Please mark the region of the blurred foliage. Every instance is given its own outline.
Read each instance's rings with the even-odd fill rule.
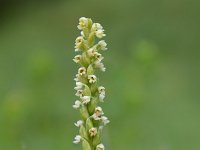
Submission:
[[[199,50],[200,42],[199,28],[200,24],[199,13],[200,2],[196,0],[165,0],[161,1],[157,0],[148,1],[140,0],[126,0],[122,1],[110,0],[84,0],[32,1],[5,1],[1,0],[0,13],[0,106],[0,150],[78,150],[81,146],[73,145],[72,141],[77,131],[73,124],[80,115],[71,107],[75,99],[73,87],[75,83],[73,79],[78,67],[71,61],[74,55],[74,40],[80,34],[76,27],[80,16],[90,17],[96,22],[100,22],[106,30],[109,51],[105,54],[105,63],[107,70],[104,74],[100,73],[101,82],[107,89],[107,96],[106,101],[103,105],[104,111],[111,121],[105,130],[104,141],[108,150],[200,150],[200,120],[199,116],[200,112],[199,91],[200,80],[199,59],[200,54]]]

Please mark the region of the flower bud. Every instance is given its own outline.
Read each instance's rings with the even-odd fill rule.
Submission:
[[[96,136],[97,132],[97,129],[93,127],[93,129],[92,127],[89,131],[89,134],[91,137]]]

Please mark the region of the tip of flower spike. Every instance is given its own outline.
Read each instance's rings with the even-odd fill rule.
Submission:
[[[92,25],[92,21],[91,18],[81,17],[79,19],[79,23],[77,27],[79,30],[82,30],[89,27],[90,25],[91,23]]]

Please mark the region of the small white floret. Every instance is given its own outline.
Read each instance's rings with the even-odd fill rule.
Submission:
[[[107,47],[107,43],[103,40],[102,40],[98,42],[98,46],[99,45],[101,50],[107,50],[106,45]]]
[[[91,128],[89,131],[89,133],[91,137],[96,135],[97,133],[97,129],[95,128]]]
[[[96,146],[96,150],[105,150],[105,148],[103,144],[100,144]]]
[[[84,96],[82,97],[81,97],[83,104],[86,104],[90,102],[91,97],[89,96]]]
[[[74,139],[73,143],[76,144],[77,144],[81,141],[82,137],[80,135],[76,135],[76,137]]]
[[[97,77],[94,75],[88,75],[89,84],[90,83],[95,83],[97,81]]]
[[[73,104],[73,108],[77,109],[81,106],[81,102],[78,100],[76,100],[74,106]]]
[[[76,127],[80,127],[83,123],[83,121],[81,120],[79,120],[75,123],[74,123]]]

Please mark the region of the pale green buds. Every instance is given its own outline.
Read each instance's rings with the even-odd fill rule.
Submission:
[[[79,22],[78,29],[81,30],[81,35],[76,38],[75,43],[75,51],[80,53],[74,57],[73,61],[81,66],[80,67],[74,79],[76,82],[76,87],[73,89],[77,90],[75,95],[80,98],[76,101],[72,108],[79,109],[82,120],[76,121],[75,126],[79,128],[79,135],[76,136],[73,142],[76,144],[82,141],[82,146],[83,150],[105,150],[104,146],[101,142],[101,133],[104,126],[109,123],[108,119],[104,114],[102,108],[98,106],[98,101],[103,102],[105,95],[105,89],[103,86],[99,86],[99,79],[96,73],[97,70],[104,71],[106,70],[102,61],[104,58],[100,52],[107,50],[107,43],[103,40],[98,41],[95,45],[95,41],[106,36],[103,27],[98,23],[93,23],[90,18],[80,17]]]

